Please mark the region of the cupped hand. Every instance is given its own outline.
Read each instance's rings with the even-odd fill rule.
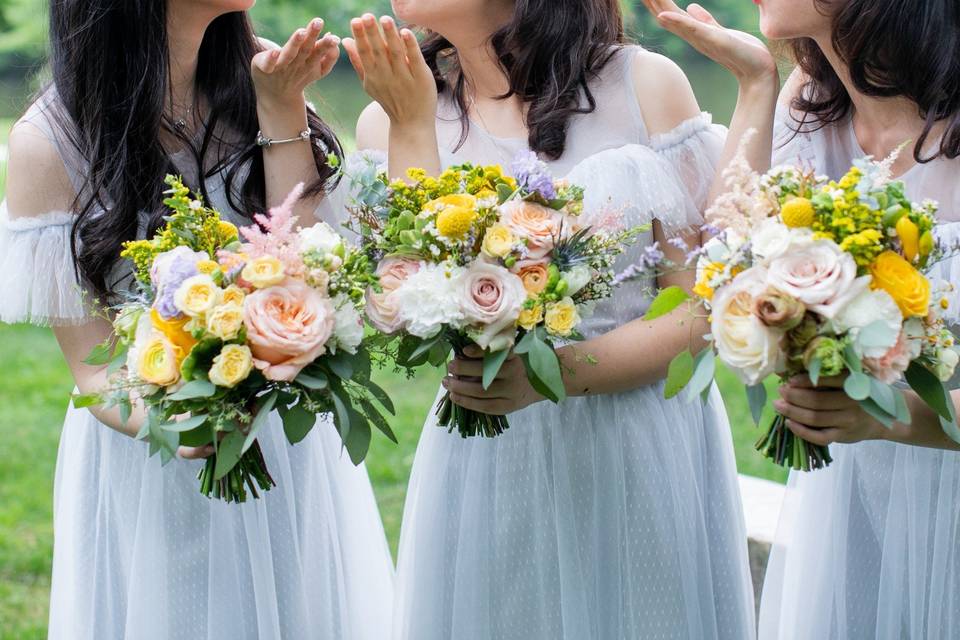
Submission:
[[[351,21],[352,38],[343,39],[344,48],[363,85],[364,89],[385,111],[394,125],[420,124],[432,126],[435,120],[437,100],[437,88],[434,76],[424,59],[415,35],[408,29],[399,29],[392,18],[385,16],[378,21],[374,15],[367,14]]]
[[[758,38],[747,33],[723,27],[707,10],[698,4],[690,4],[684,11],[672,0],[642,0],[645,6],[662,27],[683,39],[700,52],[730,70],[741,83],[767,81],[778,76],[776,61],[766,44]]]
[[[304,91],[309,85],[326,77],[334,67],[339,57],[339,38],[332,34],[320,35],[324,26],[324,20],[315,17],[306,27],[296,30],[282,47],[271,47],[254,56],[251,66],[258,101],[272,105],[298,105],[304,103]]]
[[[774,403],[775,410],[787,418],[787,427],[799,437],[813,444],[824,446],[834,443],[852,443],[870,440],[886,439],[890,432],[884,425],[865,412],[857,401],[850,398],[843,389],[844,377],[837,377],[820,379],[816,387],[806,375],[792,379],[780,388],[781,399]]]
[[[513,413],[545,399],[535,391],[528,380],[524,364],[516,355],[512,354],[507,358],[495,379],[488,389],[484,390],[482,382],[483,370],[483,351],[476,347],[472,346],[466,349],[464,355],[456,357],[448,366],[448,375],[443,381],[443,385],[450,393],[451,401],[464,408],[489,415],[500,416]]]

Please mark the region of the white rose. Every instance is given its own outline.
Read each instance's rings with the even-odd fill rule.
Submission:
[[[903,327],[903,317],[899,307],[889,294],[882,290],[865,289],[839,310],[832,323],[838,333],[849,333],[855,344],[859,344],[861,355],[870,358],[882,358],[897,342]],[[857,341],[860,331],[866,327],[878,322],[882,324],[886,331],[885,339],[868,346],[860,345]]]
[[[343,246],[343,238],[338,234],[334,230],[330,225],[324,222],[320,222],[310,227],[300,229],[299,234],[302,251],[316,251],[322,255],[326,255],[335,253]]]
[[[857,266],[852,256],[841,250],[834,242],[827,240],[817,240],[770,261],[767,277],[769,285],[803,302],[810,310],[831,320],[844,305],[861,293],[869,281],[868,277],[857,279]]]
[[[751,246],[754,255],[763,260],[771,260],[779,257],[791,250],[805,246],[813,242],[813,232],[809,229],[791,229],[775,218],[767,218],[751,236]]]
[[[779,369],[781,353],[779,343],[783,333],[765,326],[753,312],[754,298],[765,291],[767,275],[761,267],[754,267],[742,273],[729,284],[718,291],[713,300],[711,330],[720,359],[747,385],[756,385]]]
[[[465,322],[472,325],[471,337],[481,348],[488,349],[496,337],[498,345],[503,345],[503,338],[516,333],[515,326],[528,294],[521,278],[501,266],[478,261],[474,261],[459,280],[458,299],[460,303]]]
[[[938,350],[934,371],[935,375],[943,382],[947,382],[954,376],[957,366],[960,361],[960,356],[955,349],[949,348]]]
[[[336,309],[335,318],[334,336],[337,348],[352,354],[355,354],[364,337],[364,323],[362,317],[348,297],[344,295],[340,295],[333,299],[333,303]]]
[[[593,280],[593,271],[587,265],[577,265],[562,275],[563,279],[567,282],[568,287],[565,295],[572,296],[579,292]]]
[[[446,324],[459,328],[464,318],[458,293],[458,284],[464,270],[460,267],[444,264],[438,265],[426,265],[417,272],[410,275],[404,283],[391,294],[391,304],[397,307],[397,317],[410,334],[424,339],[436,336]]]

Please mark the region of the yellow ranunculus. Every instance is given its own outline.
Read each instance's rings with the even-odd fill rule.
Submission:
[[[184,354],[188,354],[197,343],[197,341],[185,326],[190,320],[190,318],[183,318],[168,320],[164,319],[156,309],[151,309],[150,315],[152,327],[160,332],[172,343],[181,349]]]
[[[919,228],[906,214],[900,218],[896,225],[896,230],[903,249],[904,256],[908,262],[914,263],[920,251],[919,244]]]
[[[244,267],[241,273],[241,278],[257,289],[261,289],[273,286],[278,284],[284,280],[285,274],[283,264],[277,259],[271,256],[267,255],[255,259],[248,262]]]
[[[873,277],[872,288],[885,290],[897,303],[905,318],[926,316],[929,310],[931,291],[930,283],[923,275],[900,255],[892,251],[887,251],[878,256],[869,269]]]
[[[209,379],[215,385],[228,388],[233,388],[249,376],[253,368],[252,351],[245,345],[228,344],[224,346],[220,353],[214,358],[212,366],[209,372]]]
[[[548,332],[553,335],[561,337],[567,337],[571,335],[581,320],[575,304],[572,299],[568,297],[558,302],[549,304],[546,309],[544,317],[545,326]]]
[[[223,341],[227,341],[235,339],[243,326],[244,319],[243,308],[240,304],[233,303],[218,306],[209,313],[206,318],[206,329],[212,334]]]
[[[544,320],[544,309],[542,305],[538,304],[531,308],[524,308],[522,309],[517,322],[517,325],[528,331],[532,330]]]
[[[246,295],[243,289],[235,285],[230,285],[224,290],[222,298],[223,304],[233,304],[242,305]]]
[[[220,268],[218,263],[212,260],[202,260],[197,263],[196,267],[199,273],[207,275],[211,275],[215,272]]]
[[[179,381],[180,377],[179,365],[183,357],[183,351],[169,340],[161,332],[157,331],[150,334],[143,345],[138,345],[138,353],[137,372],[140,378],[148,383],[164,387],[170,386]]]
[[[516,243],[516,237],[508,228],[502,225],[495,225],[487,230],[482,243],[482,250],[485,255],[495,258],[504,258],[512,251],[513,247]]]
[[[784,203],[781,208],[781,215],[783,222],[787,227],[794,228],[808,228],[813,225],[815,217],[815,211],[812,203],[808,198],[796,197]]]
[[[222,296],[222,291],[209,275],[200,274],[187,279],[180,286],[174,294],[174,303],[178,310],[192,317],[200,317],[219,304]]]

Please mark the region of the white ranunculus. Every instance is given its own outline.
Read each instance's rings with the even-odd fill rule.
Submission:
[[[847,303],[862,292],[862,288],[858,288],[857,266],[852,256],[842,250],[834,242],[827,240],[819,240],[792,250],[770,262],[767,275],[767,281],[769,285],[803,302],[809,310],[831,320]]]
[[[779,369],[781,351],[779,345],[782,332],[769,328],[753,313],[754,299],[766,290],[767,273],[761,267],[754,267],[742,273],[729,284],[719,290],[713,300],[711,329],[719,357],[746,385],[755,385]]]
[[[335,315],[334,337],[336,342],[336,348],[350,353],[355,354],[364,337],[364,322],[362,317],[348,297],[341,294],[332,300],[336,310]]]
[[[943,382],[949,381],[955,374],[958,363],[960,363],[960,355],[954,348],[946,348],[938,351],[936,361],[934,372],[937,377]]]
[[[593,272],[591,268],[585,265],[577,265],[562,275],[563,279],[567,282],[568,287],[565,295],[572,296],[579,292],[593,280]]]
[[[808,229],[791,229],[775,218],[767,218],[751,236],[751,246],[754,255],[763,260],[772,260],[781,256],[794,249],[798,249],[813,242],[813,232]]]
[[[301,244],[301,248],[304,252],[314,250],[323,255],[334,253],[343,245],[343,238],[338,234],[334,230],[330,225],[324,222],[320,222],[310,227],[302,228],[299,232],[299,236]]]
[[[462,268],[446,264],[426,265],[416,273],[410,275],[403,285],[393,292],[391,301],[397,308],[397,315],[410,334],[424,339],[436,336],[445,325],[460,327],[464,318],[458,291],[459,283],[464,271]]]
[[[867,288],[841,308],[832,321],[833,326],[838,333],[849,333],[863,356],[870,358],[881,358],[896,344],[903,327],[903,317],[899,307],[889,294],[882,290],[871,290]],[[878,341],[868,346],[860,345],[857,340],[861,330],[878,322],[883,326],[887,339]]]

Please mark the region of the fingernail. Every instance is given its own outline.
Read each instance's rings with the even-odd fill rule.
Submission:
[[[317,18],[315,18],[315,19],[311,21],[311,26],[316,29],[320,29],[322,25],[323,24],[321,19]]]
[[[786,409],[787,405],[787,403],[782,400],[776,400],[773,404],[775,409],[779,411]]]

